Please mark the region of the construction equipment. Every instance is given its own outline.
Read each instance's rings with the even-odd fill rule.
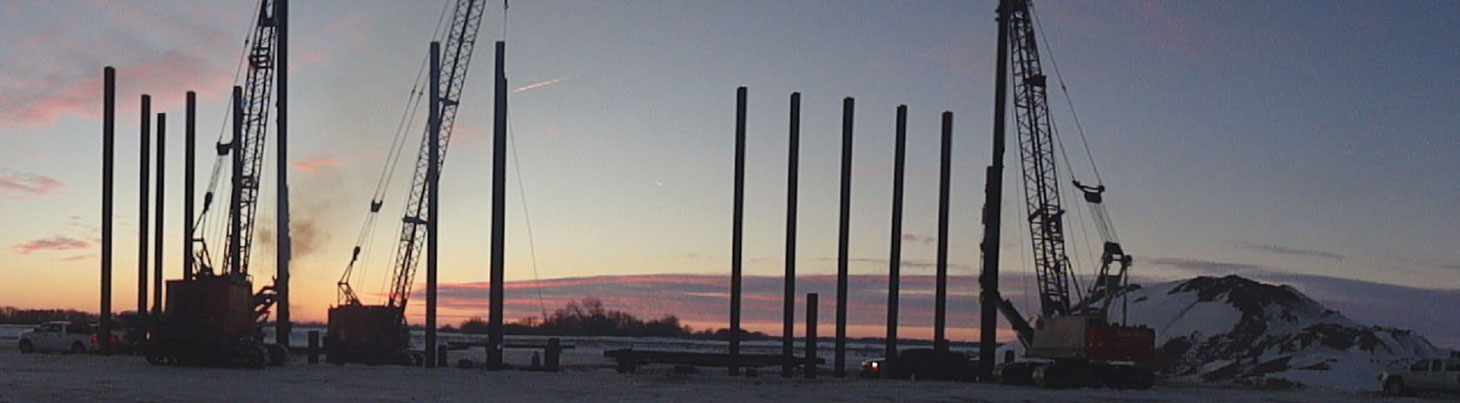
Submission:
[[[1025,347],[1028,361],[1006,363],[995,369],[995,376],[1005,383],[1032,383],[1047,387],[1103,386],[1146,389],[1154,382],[1153,371],[1144,365],[1154,358],[1154,329],[1125,325],[1123,316],[1118,322],[1111,319],[1111,303],[1117,298],[1123,298],[1132,259],[1121,247],[1103,205],[1103,183],[1092,186],[1070,181],[1090,206],[1092,220],[1102,239],[1101,264],[1093,281],[1083,295],[1066,250],[1065,215],[1055,157],[1063,154],[1050,117],[1046,91],[1049,81],[1043,72],[1036,40],[1036,25],[1029,0],[1001,0],[999,6],[1000,40],[1001,63],[1008,56],[1012,74],[1000,73],[999,81],[1011,79],[1014,87],[1013,104],[1016,120],[1030,240],[1032,245],[1040,311],[1032,324],[1022,316],[1008,299],[986,293],[981,298],[993,298]],[[1003,185],[990,178],[989,203],[995,203]],[[1002,124],[996,124],[996,155],[1002,155]],[[1002,162],[996,161],[990,175],[1002,175]],[[997,246],[985,245],[986,265],[990,264],[986,254],[997,253]],[[998,90],[1001,94],[1007,84],[1000,81]]]
[[[281,365],[288,354],[283,346],[264,342],[262,327],[279,296],[272,284],[255,292],[249,270],[250,254],[255,223],[264,149],[272,98],[276,82],[275,73],[286,63],[280,44],[287,31],[287,0],[261,0],[257,18],[246,43],[243,62],[246,67],[245,86],[233,88],[232,109],[232,135],[228,143],[219,142],[212,183],[205,197],[201,218],[207,216],[223,164],[230,164],[231,180],[224,270],[215,270],[205,237],[189,232],[187,241],[200,240],[201,250],[194,251],[188,241],[189,259],[195,259],[200,269],[194,274],[189,263],[183,279],[167,281],[166,310],[152,329],[147,345],[146,359],[153,364],[215,365],[261,367],[267,364]],[[277,91],[283,94],[282,84]]]
[[[428,222],[433,219],[427,211],[431,130],[428,123],[416,162],[414,176],[408,194],[393,266],[392,281],[385,304],[364,306],[350,284],[364,245],[368,243],[374,220],[383,205],[384,185],[388,185],[389,164],[369,205],[369,213],[345,270],[337,283],[337,304],[329,310],[327,344],[331,362],[388,363],[420,365],[426,357],[421,351],[411,351],[405,313],[417,267],[424,250]],[[473,49],[482,20],[485,0],[457,0],[445,33],[446,38],[439,65],[440,80],[425,84],[439,87],[439,131],[438,138],[441,158],[435,168],[438,176],[451,135]],[[413,103],[408,101],[405,122],[414,114]],[[420,91],[412,89],[413,100],[419,100]]]

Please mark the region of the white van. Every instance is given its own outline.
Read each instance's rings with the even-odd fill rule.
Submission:
[[[33,329],[22,332],[19,336],[18,348],[21,353],[44,352],[59,352],[82,353],[93,350],[95,343],[92,330],[85,323],[74,323],[62,321],[53,321],[39,325]]]
[[[1410,395],[1417,391],[1433,391],[1460,392],[1460,358],[1422,359],[1397,363],[1386,369],[1380,376],[1379,380],[1386,394],[1395,395]]]

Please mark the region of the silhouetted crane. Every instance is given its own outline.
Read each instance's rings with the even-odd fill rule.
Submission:
[[[383,205],[384,188],[379,188],[371,201],[365,227],[351,254],[351,258],[337,285],[337,306],[330,309],[329,335],[338,348],[336,356],[346,361],[419,363],[423,356],[409,351],[409,339],[406,328],[405,312],[418,265],[424,250],[427,223],[434,218],[427,214],[428,195],[429,147],[431,132],[428,124],[418,153],[412,182],[407,197],[393,266],[392,281],[385,303],[381,305],[364,305],[354,291],[351,281],[370,228]],[[471,57],[481,24],[485,0],[457,0],[446,34],[440,63],[441,81],[427,84],[439,86],[440,102],[440,123],[439,138],[441,161],[436,168],[439,175],[451,136]],[[412,108],[408,105],[407,116],[413,115]],[[419,92],[413,90],[412,96],[419,97]]]
[[[1014,108],[1033,261],[1036,273],[1040,312],[1032,326],[1007,299],[991,294],[983,297],[994,298],[1027,350],[1027,356],[1038,361],[1008,363],[998,368],[998,378],[1007,383],[1034,382],[1046,387],[1099,386],[1149,388],[1154,380],[1151,369],[1137,365],[1153,359],[1155,330],[1111,322],[1108,308],[1126,282],[1131,259],[1118,242],[1103,204],[1104,184],[1090,186],[1071,181],[1091,207],[1092,219],[1102,238],[1101,268],[1083,296],[1066,250],[1065,211],[1061,197],[1056,158],[1059,146],[1050,116],[1047,93],[1048,79],[1043,71],[1036,39],[1036,25],[1029,0],[1001,0],[999,6],[1000,39],[1001,63],[1007,59],[1013,77],[1000,73],[999,81],[1012,79]],[[996,161],[989,179],[992,187],[985,207],[998,203],[1003,184],[992,177],[1002,175],[1002,162]],[[1002,112],[996,127],[996,158],[1002,155]],[[986,255],[997,254],[997,245],[985,244],[986,266],[991,264]],[[1006,82],[1000,82],[997,89],[1001,104]],[[990,224],[997,231],[997,220]],[[1112,275],[1112,264],[1118,265]]]

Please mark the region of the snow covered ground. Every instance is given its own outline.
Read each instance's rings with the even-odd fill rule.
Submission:
[[[635,374],[623,374],[591,364],[575,364],[563,373],[512,371],[491,372],[450,368],[432,370],[394,366],[308,365],[297,359],[286,366],[255,370],[169,367],[152,367],[137,357],[116,356],[19,354],[11,346],[0,347],[0,402],[117,400],[121,401],[611,401],[1038,401],[1042,402],[1111,401],[1183,402],[1188,401],[1262,402],[1334,402],[1370,400],[1372,395],[1317,389],[1280,391],[1222,388],[1191,384],[1164,384],[1147,391],[1083,390],[1042,390],[1033,388],[951,382],[924,382],[821,378],[815,380],[785,379],[765,374],[752,378],[732,378],[725,375],[723,368],[705,368],[694,374],[675,374],[667,367],[648,367]],[[573,354],[564,361],[582,363],[584,354]]]

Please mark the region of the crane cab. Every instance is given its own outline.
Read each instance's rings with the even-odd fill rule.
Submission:
[[[1154,359],[1155,332],[1152,328],[1127,326],[1107,323],[1105,314],[1078,314],[1066,316],[1041,318],[1035,320],[1030,349],[1030,356],[1053,359],[1076,359],[1096,361],[1117,361],[1143,363]]]
[[[328,325],[326,346],[329,361],[338,363],[422,365],[425,355],[411,350],[408,329],[402,321],[403,313],[402,308],[385,305],[346,304],[330,308],[328,314]]]

